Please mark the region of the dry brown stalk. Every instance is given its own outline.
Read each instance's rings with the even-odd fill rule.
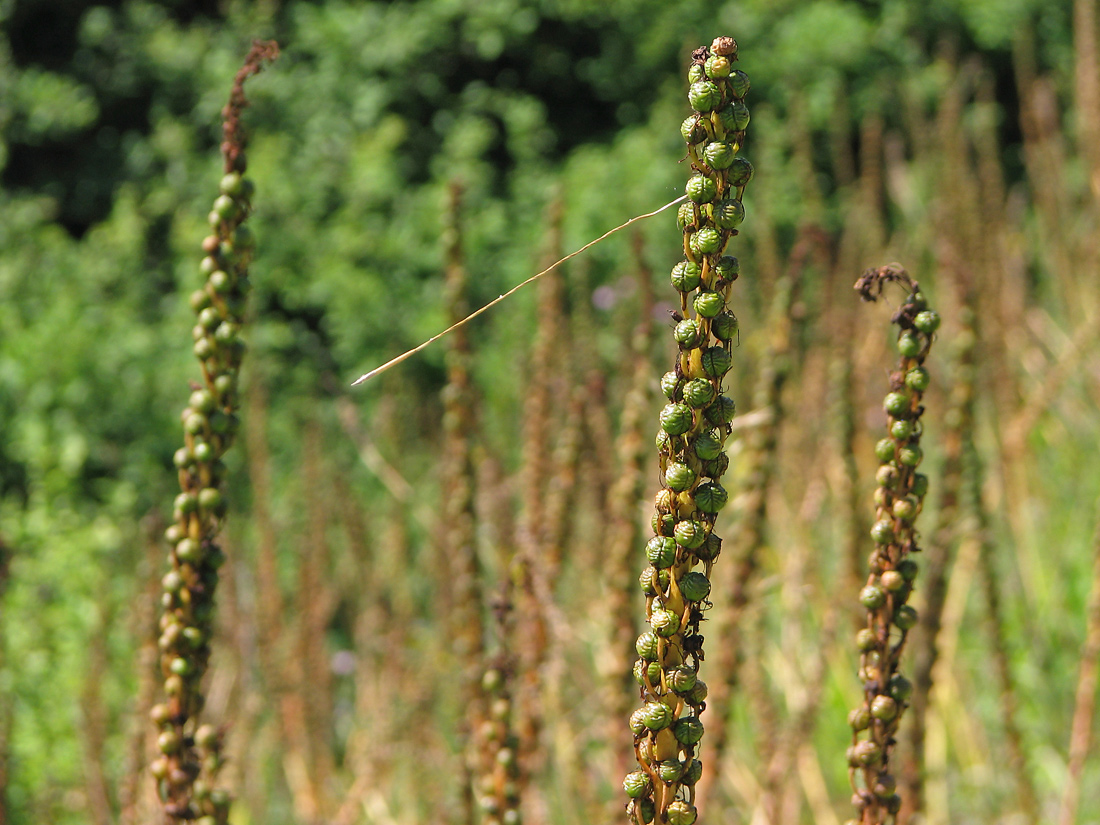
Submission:
[[[1075,110],[1078,137],[1077,142],[1078,150],[1084,157],[1095,208],[1100,208],[1100,57],[1098,57],[1096,0],[1075,0],[1074,6],[1073,29],[1075,61]]]

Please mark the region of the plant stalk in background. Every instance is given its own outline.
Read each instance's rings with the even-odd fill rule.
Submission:
[[[166,701],[155,706],[150,714],[158,729],[159,756],[151,766],[167,823],[195,819],[202,825],[224,825],[228,820],[229,795],[213,785],[221,765],[222,731],[198,721],[204,702],[200,684],[209,661],[218,570],[226,558],[215,541],[226,512],[224,455],[238,430],[238,374],[245,347],[240,337],[249,287],[248,270],[255,242],[244,222],[251,210],[252,184],[244,175],[247,166],[239,118],[247,102],[242,91],[245,80],[278,55],[277,44],[256,42],[236,77],[230,98],[223,112],[225,174],[209,218],[213,233],[204,240],[200,269],[207,282],[190,299],[198,320],[193,330],[195,356],[200,360],[203,382],[195,385],[183,414],[184,444],[174,456],[182,491],[175,500],[173,523],[167,530],[170,571],[164,576],[159,645]]]
[[[750,116],[743,100],[749,88],[748,76],[734,68],[738,50],[733,38],[721,37],[692,53],[689,98],[694,113],[681,124],[692,172],[686,188],[688,199],[678,211],[685,258],[672,270],[672,282],[681,299],[674,336],[680,351],[674,369],[663,376],[662,387],[669,401],[662,411],[657,442],[663,486],[656,498],[652,537],[646,548],[649,563],[640,576],[650,628],[637,639],[635,672],[643,704],[629,717],[638,767],[624,779],[630,821],[639,825],[655,820],[670,825],[691,825],[697,818],[694,787],[703,769],[698,754],[707,689],[697,674],[703,655],[700,628],[711,587],[710,571],[721,550],[721,539],[713,532],[717,513],[726,505],[729,495],[719,480],[730,463],[723,449],[736,405],[723,392],[722,381],[731,366],[731,348],[737,334],[737,320],[727,307],[731,286],[738,276],[738,261],[722,253],[744,217],[742,194],[753,173],[752,164],[738,156]]]

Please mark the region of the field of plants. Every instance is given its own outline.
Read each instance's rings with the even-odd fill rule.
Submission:
[[[1100,824],[1100,760],[1094,711],[1100,654],[1100,11],[1096,0],[603,0],[163,0],[12,0],[0,3],[0,825],[420,825],[665,825]],[[411,356],[372,373],[540,272],[539,278]]]

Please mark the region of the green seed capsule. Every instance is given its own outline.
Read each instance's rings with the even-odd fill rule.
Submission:
[[[230,291],[234,285],[234,280],[230,274],[222,270],[219,270],[211,274],[209,281],[211,288],[216,292],[220,294],[224,294]]]
[[[683,398],[684,402],[694,409],[699,409],[705,407],[713,401],[716,394],[713,386],[710,381],[703,379],[693,379],[685,384],[683,390]]]
[[[717,194],[717,186],[714,180],[707,176],[702,174],[695,174],[688,181],[686,187],[686,193],[689,199],[695,203],[709,203],[714,200]]]
[[[721,346],[715,346],[704,350],[701,360],[703,370],[705,374],[714,378],[720,378],[728,372],[732,365],[732,358],[727,350]]]
[[[919,499],[923,499],[927,493],[928,487],[928,476],[917,472],[913,477],[911,490],[913,494]]]
[[[670,803],[667,809],[667,819],[668,825],[693,825],[697,818],[697,810],[694,805],[682,800],[678,800]]]
[[[898,483],[899,475],[897,468],[892,465],[882,465],[876,473],[876,484],[887,489],[892,489]]]
[[[657,774],[660,779],[667,784],[678,781],[682,775],[684,768],[683,764],[677,760],[665,760],[658,763],[657,768]]]
[[[731,312],[725,311],[714,317],[711,323],[711,330],[715,337],[723,341],[730,341],[737,335],[738,329],[738,322],[736,316]]]
[[[651,798],[647,797],[636,800],[634,804],[643,821],[647,825],[654,820],[656,813],[655,804]]]
[[[660,730],[669,726],[672,721],[672,710],[666,705],[660,702],[648,702],[642,709],[642,720],[646,728],[653,730]]]
[[[639,708],[632,712],[629,721],[629,726],[632,732],[636,735],[640,735],[646,731],[646,726],[643,718],[645,709]]]
[[[745,217],[745,210],[741,201],[734,199],[725,199],[713,205],[712,211],[715,224],[722,229],[734,229],[741,225]]]
[[[941,321],[939,314],[932,310],[927,310],[918,313],[913,322],[915,327],[921,332],[927,335],[931,335],[939,328]]]
[[[695,549],[704,543],[707,537],[707,533],[702,523],[694,520],[685,520],[677,523],[674,529],[674,537],[677,544],[688,549]]]
[[[737,144],[723,141],[716,141],[708,144],[704,150],[703,159],[710,168],[716,170],[723,170],[729,168],[737,156]]]
[[[712,404],[705,409],[705,415],[708,422],[714,426],[719,426],[731,422],[735,416],[736,410],[736,405],[733,399],[721,394]]]
[[[748,75],[744,72],[740,70],[732,70],[729,76],[729,83],[734,96],[738,98],[744,98],[749,90],[750,86],[750,81]]]
[[[690,488],[695,481],[696,475],[694,471],[685,464],[676,462],[669,465],[665,473],[665,484],[671,489],[677,492],[682,492]]]
[[[671,440],[668,432],[663,430],[659,430],[656,435],[655,442],[658,452],[665,453],[669,450]]]
[[[702,774],[702,762],[698,759],[693,759],[680,780],[683,785],[692,786],[698,782]]]
[[[651,785],[648,775],[643,770],[635,770],[627,775],[623,782],[623,788],[629,798],[638,798],[644,795],[650,789]]]
[[[684,694],[685,701],[689,704],[694,706],[698,706],[705,702],[708,695],[708,688],[705,682],[701,679],[696,682],[695,686]]]
[[[897,440],[903,442],[907,440],[913,435],[914,429],[913,422],[903,419],[892,422],[890,426],[890,432],[892,437]]]
[[[855,732],[859,732],[868,728],[870,724],[870,712],[865,706],[861,706],[849,712],[848,717],[848,722]]]
[[[918,503],[912,498],[897,499],[893,504],[892,511],[893,515],[900,520],[906,522],[910,522],[914,520],[918,511]]]
[[[720,55],[713,55],[706,60],[704,65],[706,76],[714,80],[725,78],[730,76],[732,68],[729,60],[726,56]]]
[[[712,460],[722,453],[723,446],[720,440],[709,433],[703,433],[696,438],[692,445],[697,456],[704,461]]]
[[[691,65],[689,69],[688,77],[689,85],[706,79],[705,66],[696,63]]]
[[[891,697],[883,695],[877,695],[871,703],[871,715],[875,718],[884,721],[889,721],[895,718],[898,713],[898,706],[896,701]]]
[[[663,431],[671,436],[680,435],[691,429],[693,422],[693,416],[690,408],[683,404],[673,403],[665,406],[660,415],[660,422]],[[716,405],[712,404],[708,411]]]
[[[696,685],[698,680],[696,671],[692,668],[686,665],[681,665],[669,671],[666,678],[669,686],[674,692],[681,693],[685,693],[691,691]]]
[[[646,567],[641,573],[639,577],[639,583],[643,593],[648,596],[652,596],[657,595],[658,591],[654,581],[654,569],[650,567]]]
[[[669,568],[675,563],[677,549],[675,539],[668,537],[658,536],[649,540],[646,547],[647,558],[652,565],[658,568]]]
[[[907,631],[913,628],[918,622],[919,616],[915,608],[909,605],[901,605],[895,612],[893,622],[900,630]]]
[[[746,129],[750,119],[749,109],[742,101],[734,100],[730,104],[723,108],[718,113],[719,121],[724,129],[731,132],[740,132]]]
[[[660,636],[666,638],[670,637],[676,634],[679,630],[681,620],[679,615],[672,611],[667,610],[663,608],[657,608],[653,610],[650,619],[650,624],[654,631]]]
[[[676,739],[683,744],[688,745],[693,745],[700,741],[704,732],[704,727],[698,718],[689,716],[681,719],[677,721],[673,728],[673,732]]]
[[[701,276],[701,267],[696,263],[689,261],[681,261],[673,268],[671,276],[672,285],[680,292],[689,292],[695,289],[699,285]]]
[[[897,702],[902,703],[906,702],[912,694],[914,687],[911,681],[898,672],[891,677],[889,684],[889,690],[891,695]]]
[[[681,126],[681,135],[688,144],[695,145],[704,141],[707,137],[707,133],[706,129],[698,115],[692,115],[684,120]]]
[[[656,535],[669,537],[673,536],[676,524],[675,517],[670,514],[655,514],[652,523],[653,531]]]
[[[923,457],[923,453],[920,447],[915,445],[909,445],[899,450],[898,461],[900,465],[912,468],[918,466],[921,462]]]
[[[928,388],[930,381],[930,377],[928,371],[922,367],[918,367],[909,371],[905,377],[905,382],[908,387],[918,392],[924,392]]]
[[[877,763],[882,755],[882,749],[880,745],[872,740],[865,740],[856,744],[854,748],[855,757],[859,764],[867,766]]]
[[[696,506],[701,512],[714,514],[718,512],[728,503],[728,493],[721,485],[713,481],[701,483],[693,492],[693,498]]]
[[[699,316],[707,318],[714,318],[725,309],[725,300],[721,293],[715,292],[700,292],[695,297],[693,304],[694,309]]]
[[[892,593],[901,590],[905,585],[905,578],[896,570],[885,570],[880,577],[880,583],[887,591]]]
[[[201,562],[203,557],[203,552],[201,543],[189,538],[184,538],[176,547],[176,554],[180,561],[184,563],[195,565]]]
[[[710,227],[703,227],[689,237],[689,248],[694,255],[699,256],[710,255],[720,251],[722,244],[722,238],[718,231]]]
[[[896,569],[902,575],[905,580],[910,582],[916,579],[919,569],[919,565],[914,561],[910,559],[906,559],[899,562]]]
[[[677,214],[677,220],[678,226],[681,231],[687,227],[695,225],[695,206],[689,202],[685,202],[678,207]]]
[[[893,541],[895,537],[893,522],[888,519],[883,519],[875,522],[870,531],[871,536],[876,543],[881,544],[887,544]]]
[[[894,460],[895,446],[893,441],[887,437],[878,441],[875,446],[875,454],[878,459],[883,462],[888,462]]]
[[[709,112],[717,108],[721,103],[722,94],[717,85],[710,81],[702,80],[692,83],[689,89],[688,98],[690,105],[698,112]]]
[[[159,736],[157,743],[158,749],[162,754],[170,755],[178,752],[182,744],[182,741],[177,733],[172,730],[162,732]]]
[[[912,358],[918,356],[923,347],[922,343],[919,338],[910,331],[905,331],[900,334],[897,342],[897,346],[900,354],[906,358]]]
[[[646,631],[640,635],[636,641],[636,651],[639,656],[647,661],[651,661],[657,659],[658,645],[658,637],[651,631]]]
[[[230,221],[240,216],[241,212],[239,204],[232,198],[226,195],[221,195],[214,200],[213,210],[222,221]]]
[[[736,280],[739,274],[739,262],[737,258],[732,256],[723,256],[715,263],[715,272],[720,279],[727,282],[732,282]]]
[[[680,590],[685,600],[692,602],[697,602],[706,599],[710,592],[711,588],[711,583],[703,573],[697,571],[693,571],[685,574],[679,583]]]
[[[890,415],[896,418],[906,418],[910,413],[910,399],[906,394],[898,392],[891,392],[884,398],[884,409]]]
[[[184,447],[176,450],[173,456],[173,465],[180,469],[185,469],[194,464],[194,457],[192,453]]]
[[[712,532],[707,538],[707,541],[695,550],[695,554],[701,561],[712,561],[717,558],[721,551],[722,543],[722,539]]]
[[[862,605],[869,610],[877,610],[885,604],[886,596],[885,592],[880,588],[874,585],[867,585],[861,590],[859,599]]]
[[[867,652],[877,647],[877,637],[874,631],[868,628],[863,628],[856,633],[856,647],[861,652]]]
[[[679,377],[673,370],[662,375],[661,386],[662,391],[669,400],[674,400],[677,393],[680,389],[680,381]]]
[[[697,322],[691,319],[686,319],[679,322],[674,329],[673,336],[682,349],[695,349],[702,341],[702,333]]]
[[[201,489],[198,495],[198,501],[200,509],[207,512],[217,514],[224,510],[225,504],[224,497],[219,489],[211,487]]]
[[[193,513],[197,510],[198,504],[196,496],[190,493],[182,492],[174,498],[174,509],[185,515]]]

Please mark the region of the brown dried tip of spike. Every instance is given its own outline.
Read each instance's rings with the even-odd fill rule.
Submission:
[[[885,285],[892,282],[900,284],[911,293],[916,292],[918,288],[917,282],[911,279],[904,267],[897,263],[892,263],[881,267],[866,269],[853,287],[864,301],[874,302],[880,297]]]
[[[224,168],[227,173],[237,169],[239,158],[243,149],[243,138],[240,132],[240,113],[248,104],[244,94],[244,83],[248,77],[259,73],[265,63],[275,60],[279,55],[279,48],[276,41],[258,41],[253,42],[251,49],[235,78],[228,102],[223,109],[223,128],[224,140],[221,147],[225,163]]]
[[[737,44],[734,38],[726,36],[719,36],[713,41],[710,47],[712,54],[736,58],[737,48]]]

